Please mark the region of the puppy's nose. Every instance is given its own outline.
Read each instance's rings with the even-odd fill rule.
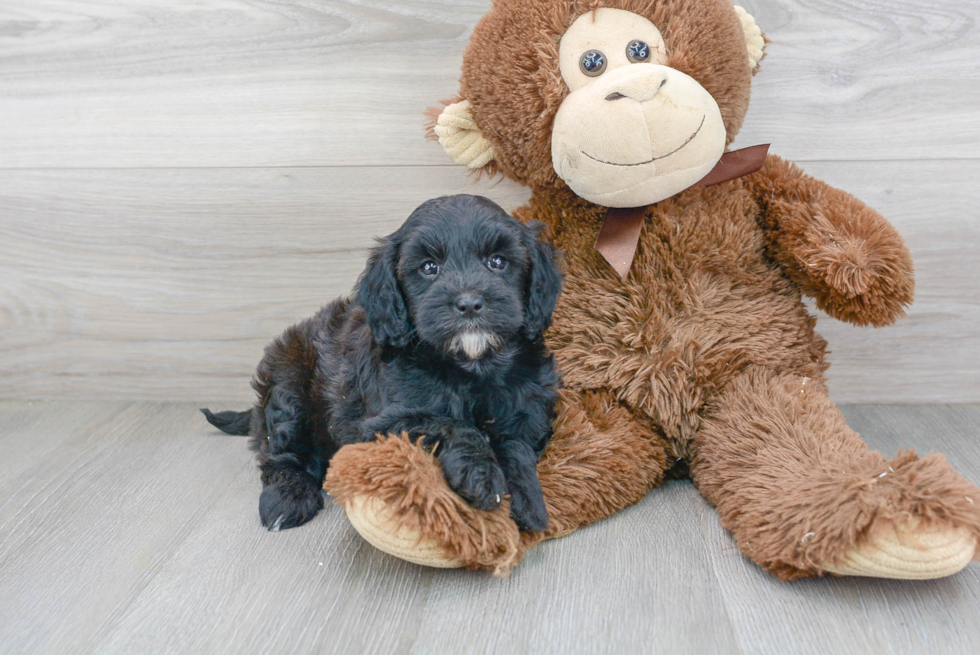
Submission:
[[[456,297],[455,306],[459,314],[468,318],[473,318],[478,316],[484,311],[484,302],[482,297],[473,293],[466,293]]]

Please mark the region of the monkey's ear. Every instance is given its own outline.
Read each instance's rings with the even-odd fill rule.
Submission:
[[[758,70],[760,61],[764,58],[765,54],[764,50],[766,41],[765,37],[752,15],[747,12],[742,6],[735,5],[734,8],[742,26],[748,51],[748,63],[754,74]]]
[[[494,153],[490,143],[483,135],[472,117],[469,100],[464,100],[447,105],[438,115],[432,129],[440,144],[455,162],[471,169],[481,169],[494,160]]]
[[[397,233],[380,241],[377,247],[372,251],[366,268],[357,285],[356,301],[364,310],[368,325],[376,341],[382,345],[390,345],[401,348],[408,344],[413,330],[408,311],[397,276],[400,242]]]

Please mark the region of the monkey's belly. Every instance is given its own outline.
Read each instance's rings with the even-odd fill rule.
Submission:
[[[798,295],[778,293],[762,278],[754,285],[735,284],[726,278],[707,274],[690,276],[680,289],[651,288],[648,294],[602,294],[597,288],[590,303],[559,303],[548,339],[560,364],[564,386],[578,390],[609,389],[642,420],[661,429],[678,456],[687,457],[689,440],[697,430],[704,405],[732,379],[753,367],[763,367],[775,372],[794,371],[810,377],[822,376],[825,341],[813,332],[814,321],[807,314]]]

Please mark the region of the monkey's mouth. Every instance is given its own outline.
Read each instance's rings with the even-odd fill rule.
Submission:
[[[663,155],[655,157],[646,161],[635,163],[629,163],[625,164],[606,161],[593,156],[582,150],[583,154],[593,160],[604,164],[623,167],[632,167],[645,165],[668,157],[676,153],[684,148],[695,138],[702,128],[705,122],[706,116],[703,115],[702,120],[697,129],[679,146],[673,150]]]

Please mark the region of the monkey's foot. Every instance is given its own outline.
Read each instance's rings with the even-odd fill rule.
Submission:
[[[406,434],[398,437],[389,435],[374,442],[344,446],[331,460],[324,487],[337,504],[342,505],[352,525],[364,539],[380,550],[404,560],[431,567],[492,569],[497,576],[505,578],[524,555],[517,525],[509,517],[509,507],[506,501],[496,510],[484,511],[473,508],[449,488],[434,456],[409,440]]]
[[[966,528],[946,525],[927,525],[916,519],[890,526],[875,533],[863,544],[846,553],[839,563],[822,567],[825,571],[843,576],[856,576],[901,579],[935,579],[955,574],[967,566],[977,552],[977,540],[972,531]]]
[[[377,497],[362,495],[354,495],[344,505],[346,514],[352,526],[365,540],[379,550],[399,558],[416,564],[437,568],[460,568],[464,563],[455,558],[452,553],[435,539],[426,539],[419,528],[400,523],[397,513]]]

